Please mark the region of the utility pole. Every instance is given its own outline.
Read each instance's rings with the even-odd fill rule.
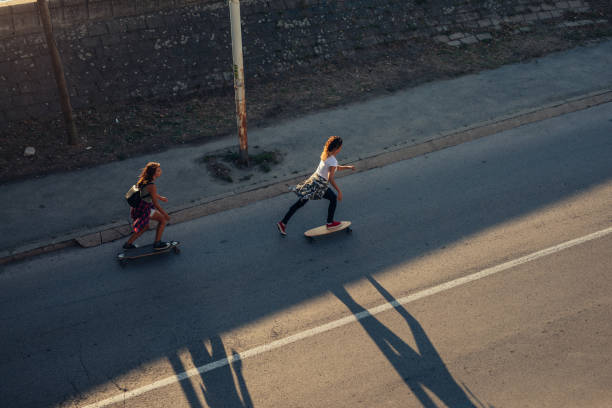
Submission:
[[[249,166],[248,150],[247,127],[246,109],[245,88],[243,59],[240,12],[240,0],[229,0],[232,46],[234,83],[236,108],[236,117],[238,129],[240,157],[240,162],[244,165]]]
[[[60,100],[64,118],[66,125],[68,137],[68,143],[71,145],[77,145],[77,132],[72,113],[72,109],[70,101],[70,97],[68,92],[63,68],[59,52],[53,34],[51,20],[48,3],[48,0],[37,0],[39,12],[51,58],[51,60],[60,96]]]

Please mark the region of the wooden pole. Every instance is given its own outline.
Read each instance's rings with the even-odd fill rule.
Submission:
[[[77,145],[77,132],[72,113],[72,109],[61,59],[53,34],[50,14],[48,0],[37,0],[40,18],[43,26],[46,39],[50,54],[55,77],[59,92],[61,105],[66,126],[69,145]]]
[[[236,118],[238,130],[240,161],[244,165],[249,166],[248,147],[246,110],[245,85],[242,44],[240,13],[240,0],[229,0],[231,30],[234,80],[236,111]]]

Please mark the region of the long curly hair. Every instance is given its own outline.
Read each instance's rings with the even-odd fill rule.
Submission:
[[[331,152],[332,152],[341,146],[343,141],[342,140],[339,136],[330,136],[326,142],[323,151],[321,155],[321,160],[325,160],[329,157]]]
[[[149,162],[142,170],[138,180],[137,185],[140,188],[149,183],[153,183],[154,176],[157,170],[160,166],[160,163],[154,162]]]

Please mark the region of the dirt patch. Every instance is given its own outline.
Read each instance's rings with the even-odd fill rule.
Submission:
[[[493,34],[490,41],[455,48],[429,39],[418,39],[405,43],[394,43],[371,49],[360,50],[351,56],[337,58],[315,66],[268,78],[247,78],[247,114],[250,128],[269,124],[280,119],[286,119],[307,113],[367,99],[435,80],[446,79],[540,57],[549,53],[569,49],[612,36],[612,23],[559,29],[555,24],[530,26],[530,32],[523,33],[518,26],[507,25]],[[8,124],[0,148],[0,183],[44,175],[51,172],[68,171],[155,152],[179,145],[203,143],[236,132],[235,125],[233,88],[184,100],[160,101],[138,101],[120,106],[112,106],[75,112],[80,141],[78,146],[68,146],[61,117],[50,122],[25,121]],[[603,8],[593,18],[610,18],[612,10]],[[26,146],[36,147],[36,154],[32,157],[23,157]],[[209,171],[218,172],[215,165]],[[220,168],[220,175],[227,171]],[[216,164],[224,164],[216,158]]]
[[[231,175],[231,168],[225,164],[220,162],[217,158],[211,157],[206,159],[207,169],[212,176],[217,179],[230,183],[234,181]]]
[[[240,181],[249,180],[252,176],[252,170],[258,170],[265,173],[270,171],[273,166],[282,162],[283,156],[281,152],[277,151],[264,151],[253,155],[249,154],[249,163],[247,167],[240,159],[240,153],[236,150],[224,150],[223,152],[208,154],[199,161],[205,163],[210,174],[214,177],[225,182],[231,183],[235,181],[232,174],[238,172],[240,176]]]

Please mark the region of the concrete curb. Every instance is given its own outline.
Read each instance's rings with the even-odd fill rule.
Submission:
[[[612,101],[612,89],[605,89],[569,99],[562,100],[540,107],[523,111],[466,127],[435,135],[427,141],[416,145],[401,146],[372,153],[368,156],[352,162],[358,169],[351,174],[366,171],[440,150],[528,124],[552,118],[607,103]],[[288,192],[288,187],[301,181],[311,173],[305,173],[280,181],[254,186],[212,197],[174,209],[170,213],[172,220],[171,224],[177,224],[231,209],[241,207],[257,201],[274,197]],[[130,226],[126,223],[113,223],[85,231],[78,231],[60,238],[32,244],[17,249],[0,259],[0,265],[74,246],[91,247],[114,241],[130,235]],[[344,177],[350,174],[342,172],[339,176]]]

